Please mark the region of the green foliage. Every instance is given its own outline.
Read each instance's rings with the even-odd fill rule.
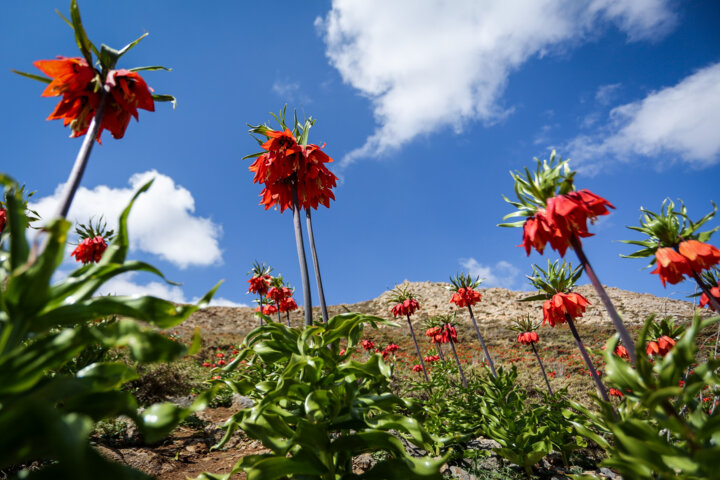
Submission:
[[[160,274],[155,268],[145,263],[125,260],[129,243],[126,225],[131,206],[137,196],[149,188],[150,182],[141,188],[120,217],[118,234],[99,263],[82,266],[58,283],[50,284],[57,267],[61,264],[70,223],[63,219],[52,220],[46,228],[47,236],[42,253],[29,246],[26,237],[27,220],[21,192],[8,177],[0,174],[0,182],[6,190],[8,225],[0,246],[0,433],[0,470],[40,459],[51,462],[46,468],[28,474],[26,478],[95,478],[99,470],[107,479],[140,478],[140,474],[120,465],[109,463],[90,447],[88,437],[95,422],[125,415],[133,419],[148,442],[158,441],[192,411],[202,407],[209,395],[201,396],[191,408],[184,409],[171,404],[155,404],[139,414],[137,402],[131,394],[118,388],[137,377],[135,369],[123,363],[103,361],[107,349],[126,349],[134,360],[144,362],[168,361],[185,354],[186,348],[152,330],[142,328],[133,318],[164,328],[179,324],[213,297],[214,289],[205,296],[198,305],[180,306],[154,297],[92,297],[105,282],[124,272],[143,271]]]
[[[573,181],[575,172],[569,169],[569,160],[564,160],[553,150],[549,160],[541,160],[535,158],[537,165],[535,172],[531,172],[528,168],[524,168],[524,175],[519,172],[509,172],[514,181],[514,188],[518,201],[513,201],[504,196],[505,201],[514,206],[517,210],[503,217],[503,220],[518,217],[531,217],[539,210],[546,208],[547,200],[556,196],[568,193],[574,189]],[[499,224],[498,226],[507,227],[522,227],[525,219],[519,221]]]
[[[248,479],[346,479],[355,478],[382,479],[386,478],[441,479],[439,471],[445,459],[415,458],[408,455],[401,440],[389,431],[394,431],[415,445],[428,451],[433,451],[435,442],[416,419],[403,415],[398,411],[408,408],[406,402],[391,393],[388,385],[391,369],[378,354],[373,355],[364,363],[349,359],[350,353],[358,343],[365,323],[395,325],[379,318],[353,313],[335,316],[325,325],[308,326],[301,330],[273,323],[258,328],[249,333],[245,341],[246,348],[225,370],[235,369],[246,358],[268,365],[282,365],[281,369],[264,381],[259,382],[224,380],[234,391],[256,398],[254,407],[241,410],[228,420],[226,435],[216,447],[222,447],[236,429],[241,428],[248,436],[260,440],[272,453],[245,457],[235,465],[230,473],[222,476],[203,474],[198,479],[228,479],[233,473],[244,470]],[[362,476],[353,475],[351,459],[358,454],[385,451],[390,454]],[[345,344],[347,353],[341,356],[339,352],[341,343]]]
[[[464,288],[475,289],[479,287],[483,280],[478,276],[474,278],[468,273],[456,273],[455,275],[450,277],[451,285],[446,288],[453,292],[457,292],[460,288]]]
[[[533,264],[533,275],[527,277],[535,288],[543,292],[545,292],[522,299],[521,301],[527,301],[544,300],[559,292],[563,293],[567,293],[571,291],[582,274],[582,265],[574,269],[570,263],[562,259],[562,263],[559,259],[554,262],[548,261],[547,271]]]
[[[638,354],[636,368],[612,353],[619,342],[616,337],[609,341],[604,354],[606,362],[606,380],[625,395],[616,412],[611,404],[598,400],[599,414],[585,413],[592,420],[593,430],[577,423],[578,430],[602,446],[607,452],[609,457],[604,464],[617,470],[626,478],[641,479],[699,479],[716,478],[720,467],[720,415],[717,408],[712,409],[720,384],[720,359],[712,358],[702,361],[698,358],[697,338],[701,330],[720,321],[720,317],[704,320],[697,317],[666,356],[651,360],[645,353],[645,346],[654,318],[648,319],[636,347]]]
[[[528,398],[528,392],[517,384],[517,371],[514,366],[509,371],[499,367],[496,378],[492,375],[469,375],[468,387],[464,388],[450,380],[456,371],[451,362],[438,363],[434,367],[429,389],[429,397],[423,405],[426,415],[423,419],[429,432],[442,436],[442,442],[446,445],[462,445],[468,440],[481,436],[492,439],[501,445],[494,451],[511,462],[521,466],[529,475],[534,465],[543,457],[553,451],[561,452],[566,462],[570,452],[587,445],[584,439],[576,435],[571,421],[581,422],[581,417],[570,409],[570,404],[565,398],[568,392],[562,391],[553,396],[544,396],[541,402]]]
[[[620,255],[625,258],[638,258],[653,257],[650,266],[656,262],[654,255],[658,248],[665,247],[675,248],[680,242],[693,239],[702,242],[707,242],[711,236],[720,226],[704,232],[698,232],[699,228],[714,217],[717,207],[713,202],[713,210],[694,223],[689,217],[684,203],[680,200],[680,208],[676,210],[676,204],[669,199],[662,202],[659,214],[641,207],[640,227],[629,226],[628,229],[640,232],[647,236],[647,240],[622,240],[623,243],[637,245],[643,248],[629,255]]]

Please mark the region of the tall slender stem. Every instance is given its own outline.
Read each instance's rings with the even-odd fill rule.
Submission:
[[[464,388],[467,388],[467,381],[460,363],[459,358],[456,351],[455,344],[453,340],[448,331],[448,339],[457,365],[462,382]]]
[[[571,316],[566,313],[565,316],[566,320],[574,338],[577,346],[588,368],[600,394],[604,401],[609,402],[609,398],[607,394],[606,389],[601,380],[596,370],[578,333],[573,320]]]
[[[290,327],[291,327],[290,318],[290,313],[288,310],[286,313],[287,326]]]
[[[56,215],[56,217],[66,217],[69,211],[73,198],[80,184],[90,156],[98,132],[100,128],[105,110],[107,97],[105,90],[101,91],[97,110],[95,115],[91,121],[75,160],[73,167],[67,181]]]
[[[275,303],[277,310],[277,315],[278,323],[281,323],[281,314],[280,309],[279,302],[276,301]]]
[[[292,187],[293,203],[293,220],[296,243],[298,257],[302,280],[303,296],[305,315],[305,326],[312,325],[312,302],[307,264],[304,246],[300,216],[300,209],[298,195],[297,184],[293,183]]]
[[[712,294],[710,290],[705,283],[701,278],[697,272],[693,268],[692,273],[694,279],[708,298],[710,303],[715,311],[720,314],[720,301]]]
[[[633,340],[604,288],[596,275],[585,254],[580,243],[576,237],[572,235],[571,240],[571,244],[576,253],[585,273],[586,273],[600,298],[613,323],[613,324],[629,354],[632,364],[636,365],[636,359],[635,346]]]
[[[314,238],[314,233],[312,225],[311,212],[310,208],[306,208],[306,224],[308,232],[308,236],[313,263],[316,281],[322,314],[323,322],[327,324],[328,322],[328,313],[324,295],[324,291],[321,276],[318,258]]]
[[[416,338],[410,317],[410,314],[406,315],[409,327],[414,344],[419,361],[422,367],[423,372],[426,380],[429,384],[429,379],[421,353]]]
[[[531,346],[540,366],[544,379],[550,395],[552,396],[553,392],[549,383],[544,366],[538,353],[535,347],[534,342],[531,342]]]
[[[472,321],[476,331],[477,336],[480,342],[484,352],[486,360],[490,367],[492,373],[495,378],[497,375],[493,360],[492,359],[489,352],[474,316],[472,309],[470,305],[468,305],[468,310]]]
[[[441,344],[433,338],[436,348],[441,359],[444,363],[445,359],[444,354],[441,347]]]
[[[258,315],[260,323],[260,326],[264,326],[262,325],[264,324],[262,314],[263,316],[263,299],[262,295],[258,292],[259,298],[259,303],[258,301],[259,309],[259,315]]]

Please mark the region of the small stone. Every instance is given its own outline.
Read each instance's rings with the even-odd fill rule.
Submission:
[[[366,453],[353,458],[353,473],[358,474],[358,475],[364,473],[369,470],[374,466],[376,462],[374,458],[370,454]]]
[[[453,477],[454,478],[460,480],[478,480],[476,476],[471,474],[465,470],[459,467],[455,466],[451,466],[449,469]]]
[[[611,479],[615,479],[617,476],[617,474],[608,468],[607,467],[603,467],[598,471],[602,474]]]

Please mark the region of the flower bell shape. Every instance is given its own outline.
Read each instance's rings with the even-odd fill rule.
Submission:
[[[608,395],[616,397],[621,398],[624,396],[622,392],[619,390],[614,388],[610,388],[608,391]]]
[[[375,348],[375,343],[370,340],[363,340],[362,342],[362,346],[365,351],[369,351]]]
[[[544,211],[539,211],[533,216],[528,218],[523,225],[523,241],[522,245],[525,249],[528,257],[532,248],[542,254],[547,243],[553,237],[553,230],[549,224]]]
[[[262,276],[255,276],[248,280],[250,286],[248,290],[249,293],[256,293],[260,295],[265,295],[268,291],[270,283],[270,275],[264,275]]]
[[[436,326],[437,327],[432,327],[427,329],[425,333],[426,336],[434,339],[436,336],[441,334],[442,330],[441,328]]]
[[[529,345],[539,342],[539,337],[536,331],[529,332],[523,332],[519,333],[517,338],[517,342],[524,345]]]
[[[461,308],[474,305],[481,301],[482,295],[478,292],[471,288],[461,287],[451,296],[450,302],[455,304]]]
[[[699,303],[699,307],[702,308],[707,306],[710,305],[710,301],[708,297],[705,293],[702,293]],[[710,293],[716,298],[720,298],[720,281],[719,281],[717,286],[710,288]]]
[[[282,313],[293,311],[299,308],[295,300],[291,297],[285,297],[279,304],[279,311]]]
[[[138,108],[153,112],[155,111],[152,95],[152,90],[138,73],[123,69],[110,71],[107,76],[106,83],[110,88],[110,98],[98,134],[98,141],[103,130],[108,130],[115,139],[123,138],[131,117],[139,121]]]
[[[74,249],[70,256],[76,256],[76,261],[81,262],[85,264],[93,262],[95,263],[99,262],[103,254],[107,247],[107,243],[102,236],[99,235],[93,238],[86,238]]]
[[[285,299],[289,291],[286,287],[276,288],[278,287],[272,287],[267,291],[266,296],[269,300],[270,299],[279,304],[281,302]]]
[[[419,302],[415,299],[407,299],[393,306],[391,311],[394,317],[403,316],[411,316],[414,312],[420,308]]]
[[[678,249],[680,254],[686,258],[691,268],[696,272],[700,272],[703,270],[709,269],[720,263],[720,250],[712,245],[694,240],[680,242]]]
[[[623,345],[620,345],[615,349],[614,353],[618,356],[624,359],[629,359],[629,354],[627,350]]]
[[[575,292],[567,293],[555,293],[551,299],[546,300],[543,306],[543,325],[547,322],[552,328],[558,323],[562,324],[566,322],[566,314],[574,319],[582,316],[585,311],[586,307],[589,303],[583,296]]]
[[[412,369],[414,372],[418,372],[418,373],[423,371],[423,369],[422,365],[418,364],[417,364],[413,366]]]
[[[675,284],[679,283],[684,279],[684,275],[692,275],[692,268],[690,263],[686,257],[677,252],[673,248],[663,247],[657,250],[655,254],[657,263],[656,268],[650,273],[658,274],[663,285],[666,286],[666,283]]]
[[[649,355],[658,355],[662,357],[666,356],[672,349],[676,343],[675,340],[668,336],[662,336],[655,341],[649,342],[646,347],[646,353]]]
[[[7,221],[7,214],[6,209],[0,208],[0,234],[2,234],[5,228]]]

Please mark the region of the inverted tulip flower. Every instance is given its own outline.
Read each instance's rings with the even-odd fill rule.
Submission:
[[[278,324],[281,320],[280,312],[288,310],[281,310],[281,305],[284,300],[292,296],[292,290],[285,285],[282,275],[279,275],[270,279],[270,287],[266,293],[266,297],[273,302],[276,308],[277,312]],[[290,326],[289,319],[289,314],[288,317],[288,326]]]
[[[535,344],[539,342],[539,336],[536,330],[540,327],[540,323],[533,323],[528,316],[527,318],[515,320],[512,329],[518,332],[517,341],[521,344],[530,346],[537,360],[548,389],[549,394],[554,395],[548,379],[544,366],[535,346]]]
[[[641,246],[641,249],[629,255],[622,255],[627,258],[651,258],[650,266],[655,265],[655,269],[650,273],[657,274],[663,285],[681,283],[686,277],[692,278],[701,289],[705,303],[711,305],[714,310],[720,312],[720,291],[714,291],[716,282],[704,277],[704,273],[710,271],[720,263],[720,249],[708,243],[712,235],[719,227],[707,231],[699,232],[700,227],[713,218],[716,212],[716,207],[713,203],[713,210],[696,222],[689,218],[686,207],[681,200],[679,208],[670,199],[666,199],[662,204],[658,214],[643,208],[639,227],[628,227],[629,229],[643,233],[648,238],[641,240],[629,240],[623,242]]]
[[[250,285],[248,289],[248,293],[253,293],[258,295],[258,303],[259,307],[255,310],[264,315],[265,313],[261,308],[265,303],[264,297],[267,293],[271,285],[272,277],[271,278],[272,267],[268,266],[263,262],[262,263],[255,261],[252,266],[251,271],[247,273],[252,277],[247,281]],[[258,315],[260,327],[263,325],[263,319],[261,315]]]
[[[431,321],[439,325],[441,329],[441,343],[449,343],[452,352],[456,362],[463,386],[463,387],[467,388],[467,381],[459,359],[455,345],[458,339],[457,332],[454,326],[456,320],[456,316],[455,312],[450,314],[442,315],[438,315],[431,318]]]
[[[427,373],[415,334],[411,319],[410,317],[421,307],[414,294],[406,284],[405,286],[396,286],[392,292],[389,301],[393,306],[391,312],[395,318],[405,316],[407,320],[409,328],[420,364],[422,370],[424,374],[426,382],[430,382]]]
[[[608,401],[607,391],[587,351],[575,325],[575,319],[582,316],[588,303],[586,299],[577,293],[570,291],[574,288],[575,283],[582,273],[581,266],[574,270],[569,263],[557,261],[552,264],[548,259],[548,268],[544,270],[536,265],[533,266],[533,275],[528,277],[534,287],[540,290],[539,294],[523,299],[523,301],[531,301],[544,300],[543,309],[543,324],[548,323],[552,328],[557,324],[567,323],[582,357],[596,385],[598,391],[604,400]]]
[[[107,228],[106,222],[100,217],[96,223],[92,218],[87,225],[79,223],[76,227],[76,232],[80,240],[77,246],[70,255],[75,257],[77,262],[82,262],[83,264],[94,263],[98,263],[101,259],[103,254],[107,248],[108,244],[114,238],[114,231]]]
[[[7,218],[6,209],[2,208],[0,208],[0,235],[3,233],[5,226],[7,222]]]
[[[453,303],[459,307],[468,309],[469,315],[475,329],[477,337],[480,342],[484,352],[485,358],[491,370],[493,376],[497,376],[494,363],[479,328],[473,312],[472,306],[481,301],[482,295],[476,290],[482,282],[479,277],[473,278],[470,274],[459,273],[450,278],[451,285],[448,289],[453,293],[449,303]]]
[[[442,328],[431,323],[425,326],[427,327],[425,334],[435,346],[440,358],[445,361],[444,353],[441,346],[443,335]]]
[[[592,235],[588,228],[588,221],[591,225],[600,216],[608,215],[614,207],[609,201],[586,189],[575,190],[574,179],[576,172],[570,170],[568,160],[563,161],[553,150],[549,160],[542,161],[536,158],[537,167],[534,173],[525,168],[523,173],[510,172],[515,184],[516,201],[504,198],[517,210],[503,217],[505,219],[523,217],[523,220],[499,224],[504,227],[522,227],[523,231],[522,243],[528,256],[533,248],[542,255],[547,243],[563,257],[569,247],[574,250],[584,271],[587,275],[600,298],[623,342],[627,347],[633,363],[635,362],[634,344],[630,335],[585,254],[581,239]]]
[[[170,95],[154,95],[144,80],[137,72],[144,70],[169,70],[160,66],[116,69],[117,61],[144,38],[147,33],[119,50],[103,45],[99,49],[89,40],[82,23],[76,0],[71,0],[71,20],[63,18],[72,28],[81,53],[81,57],[66,57],[60,56],[55,59],[34,61],[34,66],[47,76],[43,76],[12,70],[20,75],[49,84],[41,94],[46,97],[62,97],[47,120],[60,120],[71,129],[71,137],[85,136],[60,203],[57,216],[65,217],[80,182],[91,152],[94,139],[100,144],[102,132],[107,129],[115,139],[121,139],[124,135],[131,117],[138,119],[138,109],[154,111],[154,101],[176,101]]]
[[[705,272],[703,276],[703,281],[710,285],[715,285],[714,287],[709,289],[710,295],[716,298],[720,298],[720,278],[719,280],[713,271],[709,272]],[[700,297],[699,304],[699,308],[710,306],[710,297],[706,293],[702,293]],[[716,313],[720,313],[720,311],[716,310]]]
[[[249,170],[254,173],[253,183],[261,183],[264,187],[260,194],[260,203],[266,209],[279,206],[281,213],[290,207],[293,212],[293,222],[302,280],[305,308],[305,325],[312,325],[312,304],[300,215],[300,210],[305,209],[306,222],[323,320],[327,324],[328,316],[312,224],[311,209],[317,209],[321,204],[329,208],[330,201],[336,199],[332,190],[336,185],[337,177],[325,166],[334,160],[321,150],[325,145],[308,144],[308,134],[315,120],[309,117],[301,124],[295,115],[293,129],[288,128],[285,120],[286,108],[278,115],[273,115],[280,125],[280,130],[275,130],[266,125],[251,126],[250,133],[255,137],[263,151],[243,158],[256,158]]]

